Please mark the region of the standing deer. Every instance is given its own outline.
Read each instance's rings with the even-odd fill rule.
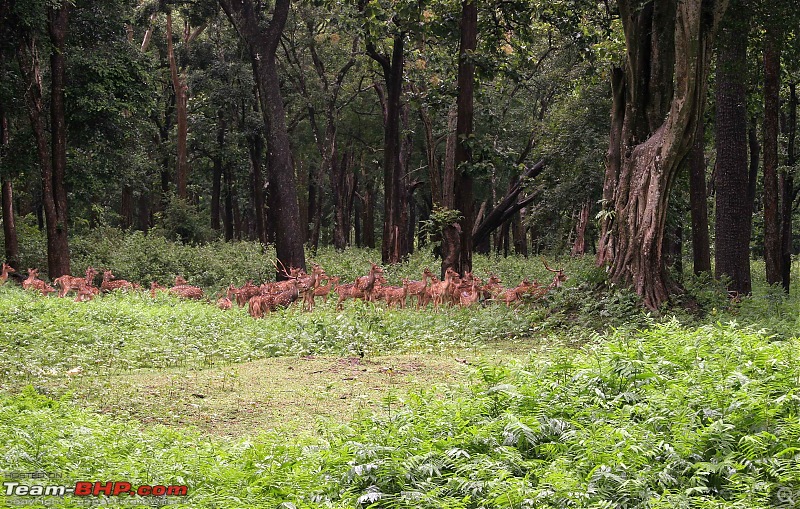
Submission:
[[[408,282],[408,292],[409,296],[414,296],[416,299],[416,306],[418,310],[423,304],[427,305],[426,298],[426,294],[428,287],[428,279],[434,276],[428,267],[423,270],[423,277],[422,281],[413,280]]]
[[[97,271],[93,267],[88,267],[84,278],[76,277],[68,275],[64,275],[54,280],[54,284],[59,287],[59,297],[64,298],[69,291],[76,290],[80,290],[81,287],[85,286],[91,288],[93,285],[94,278],[97,274]]]
[[[548,265],[543,256],[542,258],[543,264],[548,271],[555,273],[554,278],[552,282],[549,286],[550,289],[561,287],[563,283],[567,281],[568,278],[564,272],[564,268],[558,269],[551,269]]]
[[[371,267],[367,276],[363,276],[358,278],[355,283],[359,290],[364,293],[365,300],[369,302],[374,301],[373,291],[377,275],[384,273],[383,269],[374,263],[371,263]]]
[[[339,275],[334,277],[327,277],[327,284],[323,286],[318,286],[314,291],[314,297],[323,297],[323,303],[326,304],[329,295],[334,286],[338,285],[340,279]]]
[[[445,280],[431,285],[431,295],[433,302],[435,311],[438,311],[439,307],[442,303],[444,299],[451,295],[451,291],[453,287],[454,278],[457,277],[457,273],[452,268],[448,267],[445,273]]]

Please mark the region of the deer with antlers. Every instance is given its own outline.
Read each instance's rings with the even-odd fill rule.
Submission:
[[[44,281],[37,278],[39,270],[30,268],[28,270],[28,277],[23,281],[22,286],[24,290],[33,289],[38,290],[45,296],[56,291],[55,289]]]
[[[14,268],[9,265],[3,262],[2,267],[2,272],[0,272],[0,285],[4,285],[7,280],[10,273],[15,273],[16,271]]]
[[[54,284],[59,288],[58,297],[62,298],[65,297],[68,292],[74,290],[78,291],[85,286],[89,288],[93,287],[94,278],[97,274],[97,271],[92,267],[88,267],[84,278],[76,277],[68,275],[64,275],[54,280]]]
[[[543,264],[548,271],[555,273],[552,283],[547,287],[550,289],[557,288],[561,287],[563,283],[567,281],[568,278],[564,272],[564,268],[558,269],[551,269],[548,265],[544,257],[542,257]]]

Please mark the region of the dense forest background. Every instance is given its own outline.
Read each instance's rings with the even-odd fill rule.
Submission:
[[[765,257],[767,281],[788,289],[798,193],[796,144],[797,84],[800,79],[800,11],[792,1],[762,2],[691,0],[686,2],[425,0],[279,1],[109,1],[1,0],[0,5],[0,150],[5,258],[19,268],[21,239],[38,229],[47,233],[48,276],[71,273],[69,240],[99,226],[142,231],[187,243],[249,239],[275,245],[278,259],[303,268],[306,251],[325,245],[379,247],[383,263],[400,262],[416,249],[434,246],[444,269],[470,270],[472,253],[588,253],[609,266],[609,278],[632,287],[654,309],[679,290],[684,254],[691,253],[695,273],[713,270],[735,294],[750,293],[750,258]]]

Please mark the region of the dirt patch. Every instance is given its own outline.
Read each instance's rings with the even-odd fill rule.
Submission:
[[[144,425],[195,426],[205,433],[227,436],[239,436],[273,430],[291,434],[314,431],[332,422],[344,424],[360,412],[387,412],[402,405],[404,394],[420,386],[428,389],[466,381],[466,367],[452,356],[438,356],[427,354],[376,357],[365,359],[354,357],[341,358],[329,357],[274,358],[236,365],[197,371],[176,369],[154,372],[140,372],[97,379],[85,378],[71,388],[81,404],[99,409],[102,413],[139,419]]]

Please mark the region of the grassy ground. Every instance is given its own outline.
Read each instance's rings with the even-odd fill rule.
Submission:
[[[800,490],[800,431],[797,389],[800,384],[800,301],[759,286],[754,297],[732,306],[715,286],[690,283],[693,307],[653,315],[640,312],[632,295],[613,289],[595,293],[586,282],[599,276],[588,261],[571,263],[569,286],[541,303],[510,310],[503,306],[441,312],[391,311],[357,302],[338,312],[331,302],[308,314],[292,308],[255,321],[243,310],[219,311],[213,305],[138,294],[109,295],[88,303],[38,296],[7,285],[0,292],[0,472],[50,472],[68,480],[123,480],[141,484],[188,484],[190,497],[167,500],[183,507],[516,507],[789,507]],[[478,266],[500,272],[506,280],[547,276],[537,261],[478,259]],[[326,261],[330,273],[355,272],[365,254]],[[389,270],[391,279],[413,273],[428,262],[423,256],[417,263]],[[48,497],[56,507],[79,507],[82,499]],[[0,496],[0,504],[19,505],[22,499]],[[135,497],[129,500],[152,505],[166,501]],[[109,499],[105,506],[121,507],[120,499]],[[24,483],[54,483],[28,479]]]

